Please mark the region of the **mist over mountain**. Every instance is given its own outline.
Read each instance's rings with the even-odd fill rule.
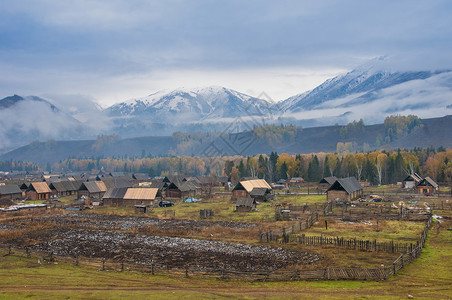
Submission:
[[[449,69],[439,70],[419,70],[395,67],[394,63],[386,57],[380,57],[372,60],[345,74],[329,79],[312,90],[289,98],[278,103],[273,103],[244,94],[228,88],[215,86],[189,89],[162,90],[144,97],[130,99],[103,109],[90,97],[78,95],[48,95],[44,97],[14,95],[0,100],[0,152],[5,152],[33,141],[92,139],[101,134],[116,134],[124,138],[147,136],[169,136],[175,131],[190,132],[225,132],[229,133],[252,130],[253,127],[268,124],[291,124],[305,127],[326,126],[336,124],[346,124],[354,120],[364,119],[366,124],[382,123],[386,116],[398,114],[403,115],[413,114],[423,118],[439,117],[452,114],[452,73]]]
[[[35,96],[23,97],[16,95],[0,100],[0,135],[1,145],[0,150],[11,149],[35,140],[64,139],[75,139],[83,137],[87,132],[86,125],[61,110],[46,100]]]

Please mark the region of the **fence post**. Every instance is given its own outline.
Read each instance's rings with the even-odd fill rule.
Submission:
[[[393,275],[397,274],[396,273],[396,264],[397,263],[393,262]]]
[[[151,265],[151,274],[154,275],[154,262],[152,262]]]
[[[189,268],[190,267],[186,266],[185,275],[186,278],[190,277],[189,276]]]
[[[103,258],[102,261],[102,269],[100,270],[104,271],[105,269],[105,258]]]

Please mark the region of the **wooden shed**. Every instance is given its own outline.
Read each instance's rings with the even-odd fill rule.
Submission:
[[[90,197],[92,199],[101,199],[104,195],[107,190],[107,188],[103,181],[91,181],[89,182],[83,182],[80,187],[77,193],[77,194],[79,198],[83,195]]]
[[[22,191],[19,187],[18,185],[12,184],[8,184],[6,185],[1,185],[0,188],[0,198],[4,198],[12,200],[18,200],[23,198],[22,195]]]
[[[348,177],[346,178],[339,178],[328,188],[327,193],[327,201],[329,202],[337,200],[350,201],[362,196],[363,190],[362,186],[359,183],[355,177]]]
[[[159,189],[153,188],[128,188],[124,196],[124,200],[123,202],[124,206],[128,206],[143,205],[150,207],[154,207],[158,204],[156,200],[160,196]]]
[[[250,180],[247,180],[241,181],[236,185],[232,191],[232,196],[230,200],[235,201],[240,198],[252,198],[251,192],[256,188],[257,189],[266,189],[270,194],[271,192],[271,186],[263,179],[254,179]]]
[[[256,201],[252,198],[237,198],[236,207],[236,211],[239,212],[247,212],[252,210],[256,208]]]
[[[439,190],[439,186],[434,180],[427,176],[427,177],[422,180],[416,187],[416,189],[419,193],[423,194],[430,193],[434,193],[434,192]]]
[[[46,182],[31,182],[29,186],[26,193],[26,198],[30,200],[46,200],[50,198],[51,191],[49,187]]]
[[[108,189],[107,191],[102,198],[104,207],[105,206],[117,206],[115,207],[123,206],[123,202],[124,196],[126,193],[128,189],[127,187],[123,188],[116,188]]]
[[[423,180],[421,176],[416,173],[414,173],[409,175],[403,180],[402,184],[402,188],[409,189],[415,188],[419,183]]]

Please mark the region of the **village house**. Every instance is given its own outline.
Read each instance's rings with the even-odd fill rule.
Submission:
[[[256,208],[256,200],[252,198],[238,198],[235,206],[236,208],[236,212],[247,212],[251,211]]]
[[[158,200],[161,196],[160,190],[156,188],[115,188],[107,191],[103,197],[103,204],[106,206],[142,206],[153,207],[158,204]]]
[[[124,206],[134,206],[136,205],[152,207],[158,205],[157,198],[161,198],[161,194],[160,194],[158,189],[154,188],[128,188],[123,198],[123,202]]]
[[[439,190],[439,186],[434,180],[427,176],[427,177],[417,184],[416,189],[418,193],[423,194],[429,194]]]
[[[409,175],[403,180],[402,184],[402,188],[409,189],[415,188],[419,183],[423,180],[421,176],[416,173],[414,173]]]
[[[46,200],[50,199],[51,191],[49,187],[46,182],[32,182],[28,187],[27,191],[26,192],[26,198],[29,200]]]
[[[270,191],[271,191],[271,186],[263,179],[253,179],[251,180],[247,180],[241,181],[236,185],[232,191],[232,196],[231,200],[235,201],[239,198],[250,198],[251,196],[250,194],[253,189],[257,188],[266,189]]]
[[[71,181],[67,181],[51,182],[49,186],[51,190],[53,196],[63,197],[71,195],[76,193],[79,189],[82,183],[81,181]]]
[[[338,178],[327,190],[327,201],[329,202],[339,200],[346,201],[350,201],[358,198],[362,196],[363,190],[362,186],[359,183],[355,177],[349,177],[345,178]]]
[[[116,207],[123,206],[123,202],[124,196],[127,191],[128,188],[113,188],[107,190],[102,199],[104,207],[105,206],[114,206]]]
[[[91,199],[101,199],[107,190],[107,188],[104,182],[100,181],[93,181],[89,182],[83,182],[77,192],[77,196],[79,199],[82,195],[87,196]]]
[[[304,181],[304,179],[300,177],[294,177],[290,179],[286,182],[286,183],[288,187],[293,187],[300,188],[302,185]]]
[[[8,199],[13,200],[19,200],[23,198],[21,189],[17,185],[13,184],[8,184],[4,185],[0,185],[0,198]]]

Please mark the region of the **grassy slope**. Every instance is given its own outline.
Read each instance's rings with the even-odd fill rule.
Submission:
[[[193,299],[208,298],[212,299],[233,298],[310,298],[406,298],[409,294],[416,297],[435,298],[452,298],[452,290],[450,286],[452,279],[452,232],[445,229],[450,225],[450,220],[448,225],[443,225],[438,234],[438,223],[433,227],[421,257],[404,269],[396,276],[382,282],[339,281],[297,282],[270,282],[266,283],[226,281],[221,281],[214,279],[182,278],[163,276],[151,276],[146,274],[131,272],[98,271],[94,269],[64,264],[52,265],[39,265],[35,259],[28,259],[10,256],[0,258],[0,298],[59,298],[75,299],[98,298],[118,299],[129,298],[151,298],[155,299],[178,298]]]

